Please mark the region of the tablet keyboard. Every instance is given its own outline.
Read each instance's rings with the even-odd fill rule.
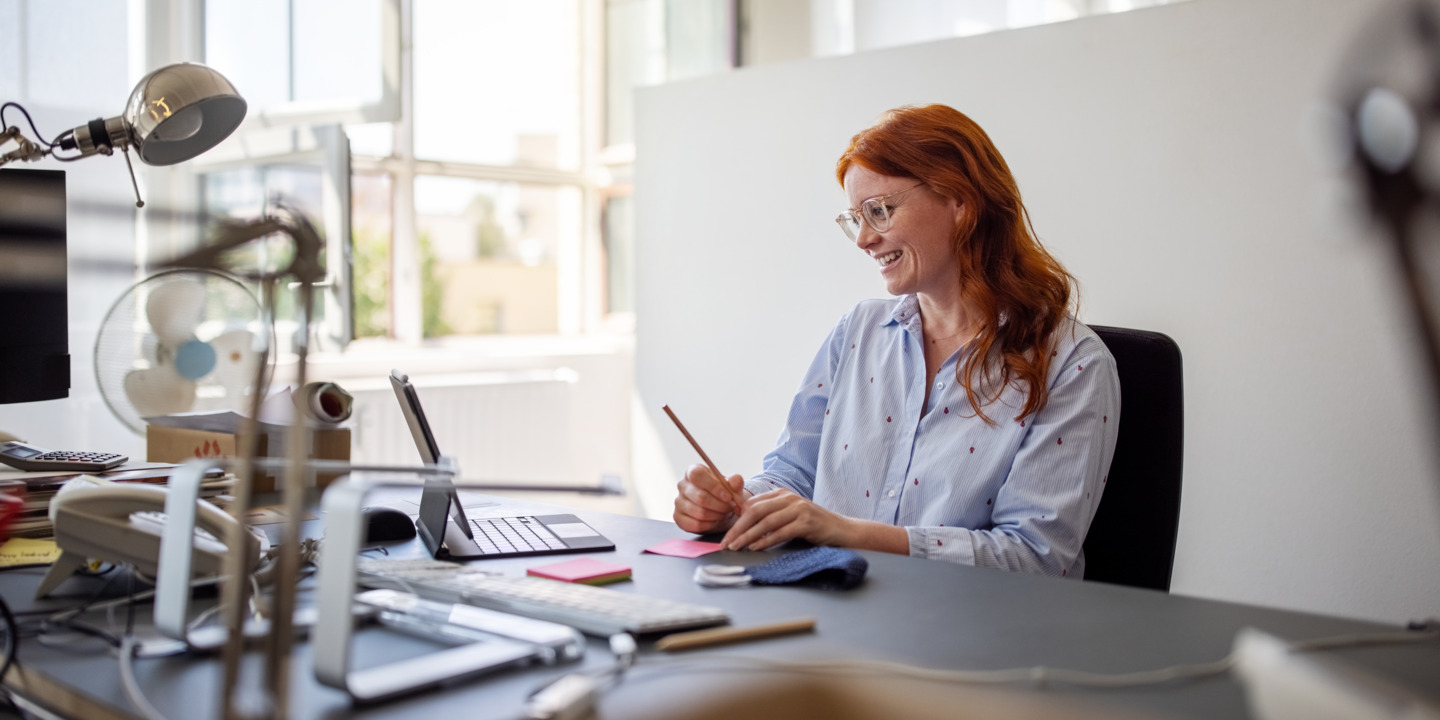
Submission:
[[[529,516],[496,518],[469,519],[474,542],[485,555],[526,554],[558,550],[563,551],[568,547],[540,522]]]
[[[432,600],[463,603],[568,625],[590,635],[605,636],[621,632],[641,634],[723,624],[729,621],[729,614],[722,609],[531,576],[502,576],[472,569],[461,564],[435,560],[386,560],[359,558],[357,562],[361,583],[371,587],[396,587]]]

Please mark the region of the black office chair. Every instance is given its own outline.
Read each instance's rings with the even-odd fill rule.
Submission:
[[[1101,503],[1092,522],[1084,546],[1086,580],[1169,591],[1180,514],[1183,449],[1183,387],[1181,354],[1177,344],[1163,333],[1091,325],[1115,358],[1122,396],[1118,440]]]

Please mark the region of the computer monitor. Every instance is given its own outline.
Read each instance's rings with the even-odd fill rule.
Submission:
[[[0,280],[0,390],[0,403],[17,403],[67,398],[70,385],[68,334],[65,172],[54,170],[0,169]]]

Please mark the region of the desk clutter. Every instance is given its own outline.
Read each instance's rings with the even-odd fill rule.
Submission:
[[[0,472],[0,492],[20,499],[20,508],[9,524],[9,537],[39,539],[49,538],[54,536],[50,507],[52,501],[66,484],[80,478],[91,478],[95,483],[140,484],[162,486],[166,484],[175,466],[167,463],[130,463],[108,472],[93,474],[70,472]],[[223,510],[234,499],[231,494],[235,481],[234,474],[216,471],[205,478],[201,486],[201,497]]]

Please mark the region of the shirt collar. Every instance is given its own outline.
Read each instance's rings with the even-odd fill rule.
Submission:
[[[914,323],[919,322],[920,310],[917,295],[909,294],[896,299],[888,316],[882,320],[881,325],[898,324],[910,329]]]
[[[918,321],[920,314],[920,309],[917,295],[909,294],[895,299],[888,316],[883,317],[880,325],[884,326],[892,324],[899,324],[908,328],[913,323]],[[1008,316],[1005,312],[1001,312],[998,319],[998,326],[1002,327],[1007,324]]]

